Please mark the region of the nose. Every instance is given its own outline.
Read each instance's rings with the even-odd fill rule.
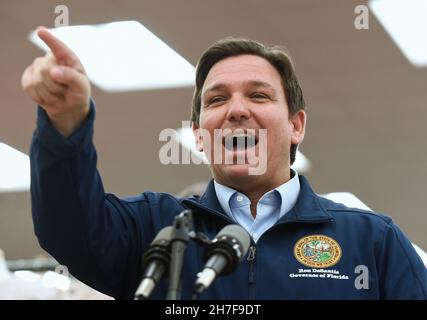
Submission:
[[[227,115],[227,119],[230,121],[237,121],[239,122],[243,120],[247,120],[250,118],[251,114],[249,108],[245,103],[244,99],[243,99],[239,97],[232,97],[230,101],[228,106]]]

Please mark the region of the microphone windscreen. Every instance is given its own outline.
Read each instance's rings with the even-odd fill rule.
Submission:
[[[243,252],[243,256],[246,254],[249,248],[251,242],[249,233],[242,227],[241,226],[236,224],[231,224],[233,225],[228,225],[225,227],[217,234],[216,238],[219,239],[223,236],[231,237],[234,238],[240,243],[242,252]]]

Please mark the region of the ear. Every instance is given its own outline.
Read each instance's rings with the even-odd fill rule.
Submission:
[[[291,117],[290,122],[293,124],[292,129],[291,143],[294,144],[299,144],[303,141],[305,133],[306,119],[306,114],[304,110],[299,110],[296,114]]]
[[[203,143],[201,131],[198,125],[194,122],[192,122],[192,128],[194,136],[195,136],[196,148],[199,152],[203,152]]]

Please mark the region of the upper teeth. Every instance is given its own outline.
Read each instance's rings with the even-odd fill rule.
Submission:
[[[238,130],[226,136],[226,139],[239,138],[255,138],[255,137],[254,133],[250,132],[243,132],[242,130]]]
[[[232,138],[250,138],[254,136],[250,135],[249,135],[245,133],[235,133],[237,134],[233,134],[228,137],[229,139]]]

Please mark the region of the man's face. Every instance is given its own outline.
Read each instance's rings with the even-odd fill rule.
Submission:
[[[218,182],[233,187],[237,187],[243,183],[256,179],[267,184],[280,185],[289,179],[290,156],[290,149],[291,143],[297,144],[301,142],[304,136],[305,120],[305,114],[302,110],[290,119],[285,94],[280,75],[276,69],[264,58],[253,55],[241,55],[224,59],[215,64],[209,72],[202,88],[200,120],[199,126],[193,124],[193,130],[202,129],[210,133],[210,142],[196,134],[196,138],[198,149],[207,153],[207,157],[211,159],[211,169],[214,177]],[[220,129],[238,133],[255,132],[255,145],[250,143],[241,149],[226,138],[222,139],[220,146],[222,153],[231,152],[233,156],[233,163],[229,164],[219,163],[213,163],[214,145],[214,129]],[[261,175],[249,175],[248,170],[255,165],[246,159],[243,163],[237,163],[236,158],[243,153],[247,155],[251,148],[252,154],[266,159],[266,171]],[[260,129],[267,129],[266,152],[260,142]],[[245,137],[254,139],[250,135]]]

